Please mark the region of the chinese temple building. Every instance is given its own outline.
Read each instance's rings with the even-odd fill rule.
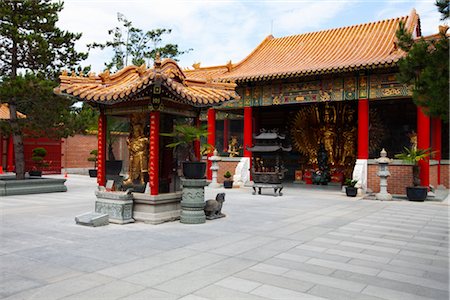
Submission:
[[[448,158],[440,154],[448,155],[448,140],[440,137],[449,135],[440,119],[429,117],[412,102],[412,87],[397,82],[398,60],[407,55],[397,47],[395,34],[400,22],[404,22],[406,29],[416,37],[421,37],[420,18],[414,10],[408,16],[364,24],[278,38],[269,35],[242,61],[218,66],[204,67],[194,63],[193,69],[182,70],[172,59],[156,59],[153,68],[129,66],[112,75],[107,71],[97,76],[93,74],[77,76],[64,73],[60,76],[61,84],[54,92],[75,97],[99,109],[100,113],[98,133],[98,185],[105,185],[107,152],[106,141],[109,121],[116,120],[129,124],[130,137],[148,138],[148,156],[148,179],[151,195],[176,191],[172,150],[165,147],[170,142],[158,132],[171,132],[174,124],[185,121],[192,124],[207,123],[209,132],[208,141],[224,156],[237,156],[221,162],[223,171],[233,171],[241,157],[251,157],[252,153],[248,150],[253,144],[253,136],[259,134],[261,130],[277,130],[287,138],[293,147],[285,162],[286,180],[310,183],[317,166],[319,149],[325,149],[329,165],[331,182],[342,183],[345,177],[358,177],[364,189],[369,188],[376,192],[379,187],[375,160],[383,147],[391,158],[415,141],[420,149],[432,147],[436,152],[432,160],[421,162],[421,178],[423,186],[448,184]],[[390,193],[404,194],[404,187],[411,183],[412,168],[399,162],[391,165]],[[230,141],[234,146],[230,152]]]
[[[384,147],[391,158],[416,141],[420,149],[432,148],[437,152],[431,161],[421,162],[421,181],[423,186],[444,184],[448,185],[448,161],[441,166],[442,152],[448,160],[448,138],[442,142],[441,135],[448,136],[448,128],[442,127],[442,121],[438,118],[431,119],[411,101],[412,87],[397,82],[398,60],[406,55],[396,44],[396,31],[401,21],[414,38],[421,37],[420,18],[414,9],[408,16],[375,22],[279,38],[268,36],[245,58],[238,63],[202,68],[197,64],[185,74],[197,78],[210,78],[226,82],[236,82],[239,100],[225,102],[202,116],[212,130],[210,134],[215,136],[215,147],[227,150],[227,141],[233,136],[237,136],[241,142],[243,156],[252,156],[246,149],[253,144],[252,137],[263,129],[276,129],[290,137],[294,148],[286,164],[289,179],[309,183],[316,167],[319,144],[323,144],[328,154],[332,182],[342,182],[343,178],[358,177],[364,189],[369,188],[375,191],[379,188],[375,159]],[[392,175],[388,186],[393,194],[404,194],[404,187],[411,184],[411,167],[396,161],[390,167]]]

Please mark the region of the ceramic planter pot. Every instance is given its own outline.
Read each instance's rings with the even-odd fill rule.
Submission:
[[[187,179],[201,179],[205,178],[206,164],[206,162],[189,162],[187,161],[182,163],[182,168],[184,177]]]
[[[406,193],[409,201],[419,201],[423,202],[427,198],[428,192],[428,188],[426,187],[419,186],[415,187],[406,187]]]
[[[30,172],[29,170],[29,174],[30,176],[41,177],[42,175],[42,171],[38,170],[40,171],[36,170],[31,170]]]
[[[231,180],[224,180],[223,184],[224,188],[230,189],[233,188],[233,181]]]
[[[346,195],[349,197],[356,197],[358,190],[357,188],[353,187],[351,187],[347,186],[346,189]]]

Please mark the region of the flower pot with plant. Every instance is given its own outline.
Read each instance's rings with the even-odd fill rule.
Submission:
[[[46,149],[42,147],[37,147],[39,148],[34,148],[32,151],[32,156],[31,158],[34,163],[34,165],[33,169],[29,171],[29,175],[32,176],[38,176],[38,177],[42,176],[42,172],[43,168],[48,167],[49,164],[44,159],[47,154],[47,150]]]
[[[346,192],[346,195],[349,197],[356,197],[358,190],[355,186],[357,182],[357,180],[353,180],[349,178],[347,178],[344,183]]]
[[[427,159],[432,153],[431,148],[423,149],[418,149],[415,147],[410,148],[404,147],[404,151],[400,154],[396,154],[395,157],[401,160],[406,163],[412,164],[413,177],[412,180],[413,186],[406,187],[406,192],[407,196],[410,201],[424,201],[427,197],[428,191],[428,187],[420,186],[420,171],[419,162]]]
[[[159,135],[173,138],[173,142],[167,145],[168,148],[173,148],[182,162],[182,169],[184,177],[188,179],[201,179],[205,178],[206,164],[205,162],[201,162],[201,155],[206,154],[211,150],[211,146],[207,144],[203,146],[199,157],[197,157],[194,148],[194,142],[196,141],[200,142],[200,138],[209,136],[205,125],[198,127],[185,124],[174,125],[174,129],[172,133],[162,133]]]
[[[225,181],[224,179],[224,183],[223,181],[224,188],[232,188],[233,186],[233,180],[231,180],[229,179],[233,176],[232,175],[228,170],[224,175]]]
[[[97,177],[97,168],[98,154],[98,150],[95,149],[90,152],[90,158],[89,156],[87,160],[91,162],[94,162],[94,169],[90,169],[88,170],[90,178],[91,177]]]

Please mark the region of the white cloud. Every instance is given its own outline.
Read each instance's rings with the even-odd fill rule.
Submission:
[[[172,33],[165,38],[163,42],[177,43],[182,51],[193,47],[194,51],[180,57],[180,66],[189,67],[195,62],[202,62],[202,66],[224,64],[230,59],[236,63],[246,57],[271,31],[271,24],[273,20],[273,34],[277,37],[336,27],[346,13],[356,9],[361,9],[361,15],[379,19],[408,15],[414,4],[422,20],[422,30],[424,34],[434,33],[437,27],[439,16],[433,4],[433,0],[408,2],[391,1],[365,2],[351,0],[333,1],[286,0],[280,1],[248,1],[226,0],[217,1],[197,0],[154,0],[150,1],[140,0],[66,0],[64,9],[60,15],[60,27],[73,32],[83,32],[82,38],[77,44],[78,50],[86,50],[86,44],[94,42],[105,42],[108,38],[107,31],[117,25],[117,12],[121,12],[137,27],[147,30],[158,28],[172,28]],[[92,51],[85,65],[91,64],[94,72],[103,71],[104,62],[112,57],[111,51]],[[364,11],[364,5],[377,6],[376,10]],[[353,21],[348,19],[349,25],[361,23],[361,19]]]

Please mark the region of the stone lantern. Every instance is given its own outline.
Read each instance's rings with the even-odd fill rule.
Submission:
[[[381,152],[380,153],[380,157],[376,160],[379,166],[379,168],[377,174],[380,178],[380,192],[376,194],[376,199],[379,200],[392,200],[392,195],[387,192],[387,178],[391,175],[388,169],[388,165],[392,160],[387,157],[387,153],[384,148],[383,148]]]
[[[220,185],[217,181],[217,175],[219,168],[218,162],[221,161],[221,158],[218,154],[217,150],[215,149],[212,156],[208,158],[212,162],[212,166],[210,168],[212,172],[212,180],[210,184],[209,185],[210,188],[219,188],[220,186]]]

